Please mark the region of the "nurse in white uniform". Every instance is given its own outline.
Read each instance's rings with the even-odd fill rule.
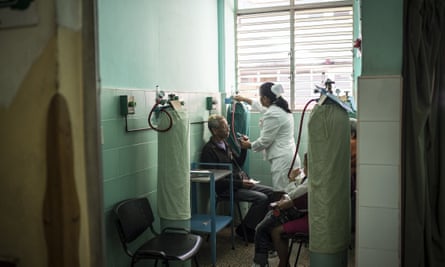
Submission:
[[[294,120],[287,101],[281,96],[284,92],[282,85],[270,82],[266,82],[260,86],[259,90],[260,98],[260,102],[238,95],[233,98],[238,101],[243,101],[251,105],[253,109],[260,111],[263,115],[260,121],[260,134],[259,138],[252,142],[245,138],[240,141],[241,147],[251,149],[256,152],[262,151],[265,152],[265,159],[271,163],[272,186],[276,191],[284,191],[289,182],[288,174],[294,155],[296,147],[294,137]],[[293,168],[300,168],[300,159],[297,155]]]

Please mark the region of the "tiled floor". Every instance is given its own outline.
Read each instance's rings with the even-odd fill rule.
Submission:
[[[250,267],[252,264],[252,260],[254,253],[254,244],[250,243],[247,247],[243,241],[236,237],[235,240],[235,249],[231,250],[230,235],[230,228],[227,228],[218,233],[217,238],[217,260],[216,267]],[[211,250],[208,242],[205,242],[199,254],[199,260],[200,266],[208,267],[212,266],[211,261]],[[299,258],[298,267],[305,267],[309,266],[309,249],[303,246]],[[354,249],[349,249],[349,256],[348,267],[354,267]],[[295,243],[290,261],[292,267],[293,266],[298,249],[298,245]],[[271,267],[276,267],[278,264],[278,257],[268,259]]]

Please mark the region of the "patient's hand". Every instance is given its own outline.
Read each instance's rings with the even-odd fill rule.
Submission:
[[[289,175],[289,179],[290,181],[294,181],[296,180],[296,176],[297,178],[302,172],[300,168],[296,168],[292,170]]]
[[[246,188],[251,188],[254,184],[252,181],[245,179],[243,181],[243,187]]]
[[[292,200],[288,199],[281,199],[278,203],[278,205],[277,205],[280,209],[284,210],[289,208],[293,206],[294,206],[294,204]]]
[[[242,149],[249,149],[251,148],[251,144],[249,140],[247,138],[247,140],[243,138],[243,139],[238,140],[240,141],[240,145]]]

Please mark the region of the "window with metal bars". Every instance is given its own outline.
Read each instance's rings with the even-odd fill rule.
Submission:
[[[238,0],[238,5],[236,37],[238,91],[243,95],[254,98],[258,98],[258,87],[264,82],[269,81],[282,84],[285,89],[285,96],[293,109],[302,109],[308,100],[317,96],[314,92],[315,85],[321,85],[324,80],[328,78],[335,81],[334,90],[342,95],[352,91],[352,38],[353,30],[352,1],[318,0],[295,0],[291,2],[287,0]]]

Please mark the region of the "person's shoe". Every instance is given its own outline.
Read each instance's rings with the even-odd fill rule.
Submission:
[[[240,223],[240,226],[239,224],[235,230],[236,234],[241,238],[244,239],[244,235],[242,226]]]
[[[273,258],[277,257],[277,251],[275,250],[270,250],[268,253],[268,258]]]
[[[252,267],[268,267],[270,266],[268,261],[268,257],[267,253],[255,253],[253,261],[253,263]],[[258,263],[259,262],[261,263]]]
[[[246,227],[247,241],[251,243],[254,243],[255,237],[255,230],[250,228]]]
[[[259,264],[254,262],[251,267],[269,267],[270,265],[268,263],[264,265]]]
[[[255,234],[255,230],[252,229],[245,226],[247,241],[251,243],[254,243]],[[240,224],[236,229],[235,231],[237,235],[245,241],[245,238],[243,230],[243,226]]]

